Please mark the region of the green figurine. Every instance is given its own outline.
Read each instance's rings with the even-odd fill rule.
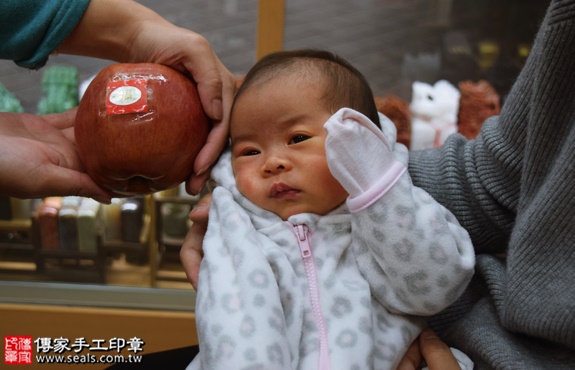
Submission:
[[[4,85],[0,83],[0,112],[6,112],[21,113],[23,112],[23,108],[19,100],[16,96],[6,89]]]
[[[38,114],[56,113],[60,113],[68,110],[78,105],[79,100],[78,93],[78,75],[76,67],[60,66],[52,66],[45,69],[43,77],[43,96],[38,105]]]

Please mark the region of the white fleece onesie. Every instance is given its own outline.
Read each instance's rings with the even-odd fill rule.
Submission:
[[[323,216],[308,213],[295,215],[284,221],[278,216],[256,206],[239,193],[233,176],[229,151],[223,154],[211,174],[219,185],[214,190],[197,293],[196,312],[200,352],[187,369],[223,370],[256,369],[335,369],[348,370],[371,369],[394,369],[409,345],[419,334],[425,323],[422,317],[434,314],[447,307],[461,294],[472,277],[474,266],[474,252],[468,235],[452,214],[421,189],[413,186],[406,169],[408,152],[406,147],[395,142],[395,127],[386,117],[381,116],[382,132],[361,113],[344,108],[332,116],[324,126],[328,133],[326,148],[330,170],[350,195],[347,202]]]

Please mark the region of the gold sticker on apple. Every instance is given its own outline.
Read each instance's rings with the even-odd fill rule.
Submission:
[[[132,79],[128,80],[111,81],[107,85],[106,112],[107,115],[115,115],[131,113],[146,112],[148,111],[147,97],[146,83],[148,82],[144,79]]]

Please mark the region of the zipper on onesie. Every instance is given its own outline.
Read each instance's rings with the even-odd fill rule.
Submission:
[[[313,315],[314,320],[319,332],[320,342],[319,364],[318,369],[323,370],[330,369],[327,333],[319,299],[319,289],[315,264],[313,259],[309,231],[308,227],[304,225],[292,225],[293,230],[296,235],[303,261],[307,278]]]

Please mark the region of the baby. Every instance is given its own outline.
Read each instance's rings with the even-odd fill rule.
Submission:
[[[425,326],[424,316],[433,315],[450,305],[465,289],[474,272],[474,253],[470,238],[451,213],[420,188],[413,186],[407,171],[408,149],[396,141],[394,124],[377,111],[371,90],[365,78],[349,63],[328,52],[304,50],[276,53],[263,58],[250,70],[236,95],[231,114],[230,146],[211,173],[218,186],[214,190],[200,273],[196,308],[200,353],[187,369],[395,369],[409,345]]]

